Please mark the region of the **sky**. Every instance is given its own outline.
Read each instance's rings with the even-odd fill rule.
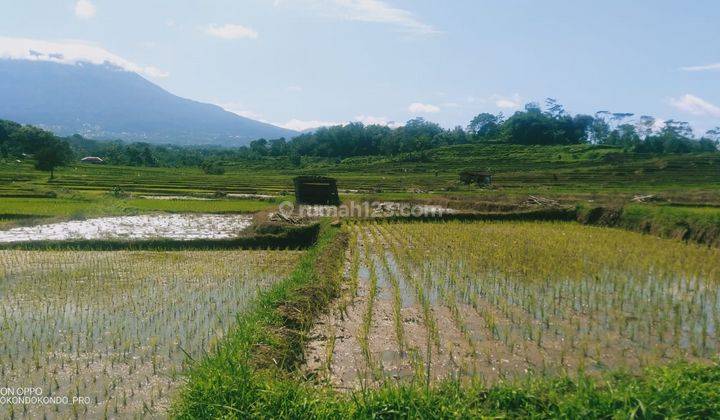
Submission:
[[[571,113],[624,112],[692,122],[697,134],[720,125],[720,1],[709,0],[401,0],[0,0],[0,57],[24,58],[33,51],[62,53],[49,58],[71,65],[78,61],[110,62],[136,72],[178,96],[214,103],[241,115],[297,130],[351,121],[395,125],[420,116],[447,127],[464,126],[479,112],[512,114],[528,101],[543,102],[545,97],[557,98]]]

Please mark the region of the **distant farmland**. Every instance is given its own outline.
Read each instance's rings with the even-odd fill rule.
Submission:
[[[30,165],[12,163],[0,164],[0,196],[41,196],[49,188],[88,192],[105,191],[118,187],[128,192],[178,194],[207,192],[283,194],[292,192],[292,176],[296,174],[325,174],[338,178],[340,189],[350,191],[398,193],[418,190],[442,192],[458,187],[458,172],[463,170],[486,169],[493,172],[496,186],[511,191],[541,187],[549,192],[630,191],[640,188],[655,190],[683,185],[695,189],[720,182],[720,156],[716,154],[658,155],[627,153],[618,148],[591,146],[518,146],[497,144],[493,145],[467,145],[439,148],[423,154],[410,154],[386,157],[349,158],[337,163],[315,158],[302,167],[287,167],[286,163],[269,160],[228,166],[225,175],[205,175],[197,168],[160,168],[75,165],[59,170],[57,179],[48,185],[46,173],[34,171]]]

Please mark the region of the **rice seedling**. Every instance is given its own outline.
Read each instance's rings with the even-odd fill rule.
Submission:
[[[290,272],[300,253],[292,252],[221,251],[215,252],[154,252],[0,251],[0,385],[12,387],[40,387],[43,396],[82,397],[78,404],[7,406],[0,407],[1,416],[56,417],[118,417],[160,415],[167,409],[171,396],[188,364],[213,350],[252,297]]]
[[[367,297],[367,302],[360,329],[358,339],[365,362],[366,369],[368,370],[365,375],[367,379],[367,373],[376,371],[369,345],[369,337],[372,326],[373,318],[373,310],[378,288],[378,278],[374,263],[370,257],[371,253],[369,244],[365,241],[364,248],[365,252],[364,259],[365,264],[369,267],[369,289]]]
[[[358,235],[354,234],[355,230],[355,226],[349,223],[347,230],[354,233],[350,237],[350,243],[345,255],[347,263],[343,267],[341,275],[346,281],[348,290],[338,307],[339,313],[341,317],[345,316],[349,306],[358,294],[361,257],[359,249],[359,242]]]
[[[391,268],[388,259],[386,248],[379,240],[374,242],[374,252],[379,258],[382,268],[383,275],[387,278],[391,285],[393,319],[398,347],[400,354],[404,353],[404,332],[401,309],[402,309],[402,301],[399,282],[394,272]]]
[[[593,375],[620,368],[633,371],[678,360],[706,363],[717,357],[720,346],[720,251],[619,230],[558,223],[491,222],[445,222],[437,223],[395,223],[356,225],[352,230],[364,245],[365,261],[371,274],[368,280],[376,305],[388,299],[395,315],[395,333],[404,358],[424,360],[424,369],[415,369],[418,382],[458,376],[492,383],[505,379],[526,377],[530,374],[551,375]],[[368,319],[363,321],[360,334],[365,351],[372,348],[373,340],[388,340],[370,331]],[[378,274],[388,279],[390,294],[376,293]],[[421,335],[414,324],[401,314],[418,313],[425,331]],[[332,363],[343,365],[342,357]]]

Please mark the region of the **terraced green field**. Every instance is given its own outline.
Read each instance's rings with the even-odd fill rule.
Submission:
[[[720,184],[720,154],[667,155],[660,156],[626,153],[617,148],[590,146],[529,146],[497,145],[466,145],[440,148],[421,155],[403,155],[391,158],[373,157],[347,159],[338,163],[323,161],[312,162],[300,169],[282,170],[256,163],[251,167],[239,164],[229,167],[225,175],[205,175],[197,168],[157,168],[75,165],[60,170],[56,180],[48,184],[46,174],[33,170],[30,164],[0,164],[0,196],[35,196],[44,194],[47,190],[65,189],[75,191],[106,191],[115,187],[138,193],[187,193],[210,192],[281,194],[292,190],[291,178],[298,174],[328,174],[338,178],[342,190],[405,192],[410,190],[441,191],[457,187],[458,172],[468,169],[488,169],[493,172],[496,187],[509,190],[535,188],[560,191],[590,191],[634,189],[640,187],[659,189],[691,185],[694,189]]]
[[[305,160],[301,168],[279,169],[290,165],[279,163],[277,158],[241,163],[227,163],[225,175],[206,175],[198,168],[155,168],[76,164],[57,170],[55,180],[48,180],[48,174],[34,169],[31,162],[0,164],[0,227],[17,223],[17,219],[52,216],[65,218],[149,212],[254,212],[268,208],[292,195],[292,178],[303,173],[335,176],[343,199],[370,200],[435,200],[442,199],[518,203],[532,194],[558,199],[568,204],[579,202],[628,201],[636,194],[661,194],[665,200],[677,204],[720,206],[720,153],[657,156],[627,153],[618,148],[583,145],[575,146],[520,146],[500,144],[445,146],[422,154],[408,154],[391,157],[367,157],[346,159],[338,162],[314,158]],[[211,196],[218,194],[261,194],[276,197],[260,200],[250,198],[212,201],[168,200],[146,200],[144,195]],[[492,188],[460,185],[457,173],[468,169],[490,170],[494,175]],[[123,191],[123,199],[110,195],[111,191]]]

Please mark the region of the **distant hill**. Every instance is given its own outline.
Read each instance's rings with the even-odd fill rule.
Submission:
[[[41,61],[13,60],[1,59],[0,64],[0,118],[39,126],[61,135],[79,134],[92,139],[115,139],[187,145],[207,145],[238,146],[258,138],[294,137],[297,132],[246,118],[224,110],[220,107],[179,97],[168,92],[137,74],[109,65],[97,65],[82,63],[71,65]]]

